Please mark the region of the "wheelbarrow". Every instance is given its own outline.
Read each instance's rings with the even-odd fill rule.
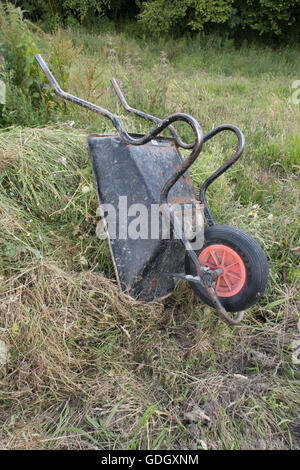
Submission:
[[[188,282],[198,297],[207,304],[214,307],[227,324],[236,325],[242,321],[245,309],[258,302],[266,289],[268,277],[268,264],[265,254],[257,242],[248,234],[237,228],[224,225],[216,225],[205,198],[207,188],[213,182],[240,158],[244,148],[244,136],[236,126],[228,124],[220,125],[204,135],[201,126],[192,116],[184,113],[175,113],[162,120],[144,112],[130,107],[113,77],[112,84],[125,110],[156,124],[146,135],[127,133],[116,116],[108,110],[72,95],[61,89],[42,57],[36,54],[36,60],[56,93],[64,99],[84,107],[109,119],[118,132],[109,135],[93,134],[88,137],[88,150],[104,226],[103,232],[107,238],[118,283],[121,289],[135,299],[146,302],[164,298],[174,290],[176,279],[182,279]],[[227,161],[203,182],[198,199],[188,170],[198,157],[204,144],[218,134],[226,131],[234,133],[238,141],[236,150]],[[188,123],[196,139],[190,144],[183,142],[172,124],[179,121]],[[184,160],[178,148],[190,149],[190,154]],[[171,132],[171,138],[159,136],[166,128]]]

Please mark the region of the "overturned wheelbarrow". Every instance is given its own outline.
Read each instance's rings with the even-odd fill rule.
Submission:
[[[178,278],[186,280],[200,299],[217,310],[224,321],[231,325],[238,325],[243,317],[243,311],[257,302],[264,293],[268,278],[268,264],[264,253],[256,241],[248,234],[237,228],[224,225],[216,225],[205,200],[207,187],[239,159],[244,149],[244,136],[237,127],[227,124],[221,125],[204,135],[199,123],[192,117],[183,113],[175,113],[162,120],[130,107],[127,103],[115,79],[111,82],[125,110],[157,124],[146,135],[130,134],[124,130],[116,116],[107,110],[70,94],[61,89],[41,56],[37,54],[36,59],[55,92],[63,98],[108,118],[118,132],[108,135],[93,134],[88,137],[88,149],[105,229],[117,278],[120,288],[134,298],[146,302],[164,298],[172,292],[175,286],[174,279]],[[188,169],[198,157],[205,142],[224,131],[231,131],[237,136],[238,144],[235,153],[203,183],[198,200]],[[180,138],[172,124],[178,121],[186,122],[192,129],[195,136],[194,144],[186,144]],[[187,158],[183,160],[178,147],[192,150]],[[168,128],[173,138],[160,137],[160,133]],[[226,312],[237,312],[230,315]]]

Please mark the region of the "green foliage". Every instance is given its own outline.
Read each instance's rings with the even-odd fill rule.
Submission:
[[[300,4],[300,0],[291,0],[287,1],[281,0],[247,0],[239,2],[239,13],[241,20],[242,27],[245,28],[249,27],[259,32],[259,36],[268,33],[272,33],[275,35],[279,36],[287,32],[287,30],[298,21],[299,24]]]
[[[100,17],[110,8],[111,0],[53,0],[50,2],[46,2],[43,0],[18,0],[16,4],[24,9],[29,17],[33,20],[42,22],[48,29],[55,29],[58,25],[73,26],[82,23],[90,17]]]
[[[49,121],[57,120],[55,111],[66,111],[65,103],[56,99],[56,96],[36,62],[35,57],[40,51],[39,44],[48,39],[45,33],[24,18],[23,11],[18,7],[8,4],[4,6],[0,3],[0,45],[3,56],[0,71],[0,78],[6,85],[6,102],[0,114],[0,125],[4,127],[16,124],[32,126],[44,124]],[[67,85],[71,63],[80,53],[81,47],[73,47],[71,39],[66,39],[62,30],[58,29],[54,38],[51,38],[48,58],[51,68],[63,88]]]
[[[85,19],[90,11],[94,13],[101,13],[106,7],[110,5],[111,1],[112,0],[62,0],[61,5],[62,9],[68,12],[69,11],[74,12],[76,17],[78,17],[81,23]]]
[[[153,35],[171,31],[175,24],[177,31],[180,27],[184,27],[184,23],[183,21],[186,16],[189,0],[155,0],[148,3],[143,2],[142,11],[139,16],[139,20],[142,24],[147,32],[149,32]]]
[[[188,28],[198,31],[203,29],[205,24],[209,22],[216,23],[223,23],[231,16],[231,8],[234,0],[166,0],[154,0],[150,2],[143,2],[142,6],[142,10],[139,16],[139,20],[151,33],[156,34],[172,32],[182,33]]]
[[[41,115],[41,109],[46,102],[50,100],[50,95],[43,89],[44,79],[43,75],[36,66],[34,57],[39,51],[36,41],[36,37],[32,34],[32,26],[28,21],[24,20],[22,10],[7,3],[6,7],[0,4],[0,24],[1,28],[0,37],[0,43],[4,61],[1,68],[1,78],[6,84],[7,95],[6,102],[1,114],[0,119],[1,124],[5,126],[15,123],[26,125],[33,125],[45,121]]]
[[[190,5],[189,6],[193,11],[193,16],[188,25],[191,29],[199,31],[203,29],[205,24],[209,22],[216,23],[225,23],[230,17],[234,0],[189,0]]]
[[[124,23],[134,19],[134,32],[140,35],[140,27],[147,34],[152,36],[173,35],[173,36],[202,31],[208,32],[214,27],[221,25],[221,32],[239,37],[241,31],[257,33],[259,36],[288,37],[289,32],[299,33],[300,0],[150,0],[52,0],[48,3],[41,0],[17,0],[17,5],[22,7],[31,20],[41,22],[47,29],[55,29],[58,25],[73,26],[84,23],[95,26],[102,30],[101,20],[105,17],[117,22],[125,29],[131,26]]]
[[[28,126],[32,127],[45,124],[51,119],[47,111],[47,105],[42,100],[37,107],[37,100],[35,97],[31,97],[27,94],[25,94],[23,90],[15,88],[8,84],[6,87],[6,103],[0,115],[0,127],[8,127],[14,125]]]
[[[34,57],[39,51],[29,27],[29,23],[23,19],[23,11],[19,8],[15,8],[9,4],[5,7],[0,4],[0,24],[1,28],[0,37],[1,50],[7,67],[7,70],[10,74],[14,85],[31,91],[35,80],[41,76],[34,65]]]
[[[297,16],[300,12],[299,8],[300,4],[299,0],[292,0],[288,2],[280,0],[173,0],[154,0],[150,2],[142,1],[142,10],[139,16],[139,20],[143,25],[146,30],[152,34],[175,33],[184,33],[188,30],[201,31],[208,25],[216,23],[225,23],[226,30],[236,34],[241,28],[246,29],[252,29],[256,31],[261,35],[265,34],[282,35],[287,32],[290,27],[296,23]]]

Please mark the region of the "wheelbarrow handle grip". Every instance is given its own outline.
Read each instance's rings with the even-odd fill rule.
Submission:
[[[161,119],[144,112],[136,109],[128,105],[128,104],[115,78],[111,78],[111,82],[119,99],[125,110],[138,116],[142,118],[153,122],[160,123]],[[179,147],[187,149],[193,148],[196,142],[188,144],[182,141],[174,127],[170,125],[168,128]]]
[[[89,102],[79,98],[64,91],[60,88],[55,78],[49,69],[46,63],[40,54],[36,54],[35,58],[56,94],[64,99],[89,109],[94,112],[102,115],[108,118],[112,121],[115,126],[119,124],[118,120],[116,118],[112,113],[105,109],[101,107]]]
[[[205,143],[219,133],[225,131],[230,131],[236,134],[238,141],[238,145],[236,150],[231,157],[222,165],[210,176],[205,180],[200,189],[199,197],[200,201],[204,206],[205,215],[209,225],[214,225],[214,221],[212,216],[207,206],[205,195],[208,186],[220,176],[241,157],[245,144],[244,136],[238,127],[230,124],[224,124],[219,126],[218,126],[203,136],[203,142]]]

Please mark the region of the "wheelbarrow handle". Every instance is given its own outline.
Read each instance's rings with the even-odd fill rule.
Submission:
[[[115,78],[111,78],[111,82],[119,99],[125,110],[138,116],[142,118],[153,122],[160,123],[161,119],[144,112],[136,109],[128,105],[128,104]],[[188,144],[182,141],[174,127],[170,125],[168,128],[179,147],[187,149],[191,149],[196,143],[192,143]]]
[[[171,188],[182,175],[183,175],[196,159],[202,149],[203,141],[203,132],[201,127],[197,121],[190,115],[183,113],[176,113],[169,116],[162,120],[158,120],[158,124],[146,134],[139,138],[134,138],[127,133],[122,127],[120,122],[115,115],[106,109],[89,102],[63,91],[58,84],[42,57],[38,53],[35,57],[38,63],[53,89],[59,96],[73,103],[77,104],[106,117],[110,120],[118,132],[123,141],[128,144],[137,145],[141,145],[145,144],[151,140],[174,122],[181,121],[185,122],[191,126],[195,136],[195,140],[192,151],[188,157],[183,162],[181,166],[165,184],[161,192],[160,202],[163,203],[167,202],[168,194]]]
[[[49,69],[46,63],[40,54],[36,54],[35,58],[56,94],[66,100],[79,105],[88,109],[94,112],[102,115],[110,119],[113,124],[122,135],[125,133],[125,138],[127,133],[122,129],[120,124],[116,116],[106,109],[84,100],[68,93],[62,90],[58,84],[55,78]]]
[[[231,157],[222,165],[210,176],[205,180],[200,189],[199,198],[200,202],[204,205],[204,209],[206,218],[209,225],[214,225],[214,221],[212,216],[207,206],[205,195],[208,186],[220,176],[231,166],[240,158],[244,149],[245,143],[244,135],[239,128],[233,125],[229,124],[224,124],[219,126],[218,126],[206,134],[204,135],[203,142],[205,143],[219,133],[225,131],[230,131],[236,134],[238,141],[238,145],[236,150]]]

